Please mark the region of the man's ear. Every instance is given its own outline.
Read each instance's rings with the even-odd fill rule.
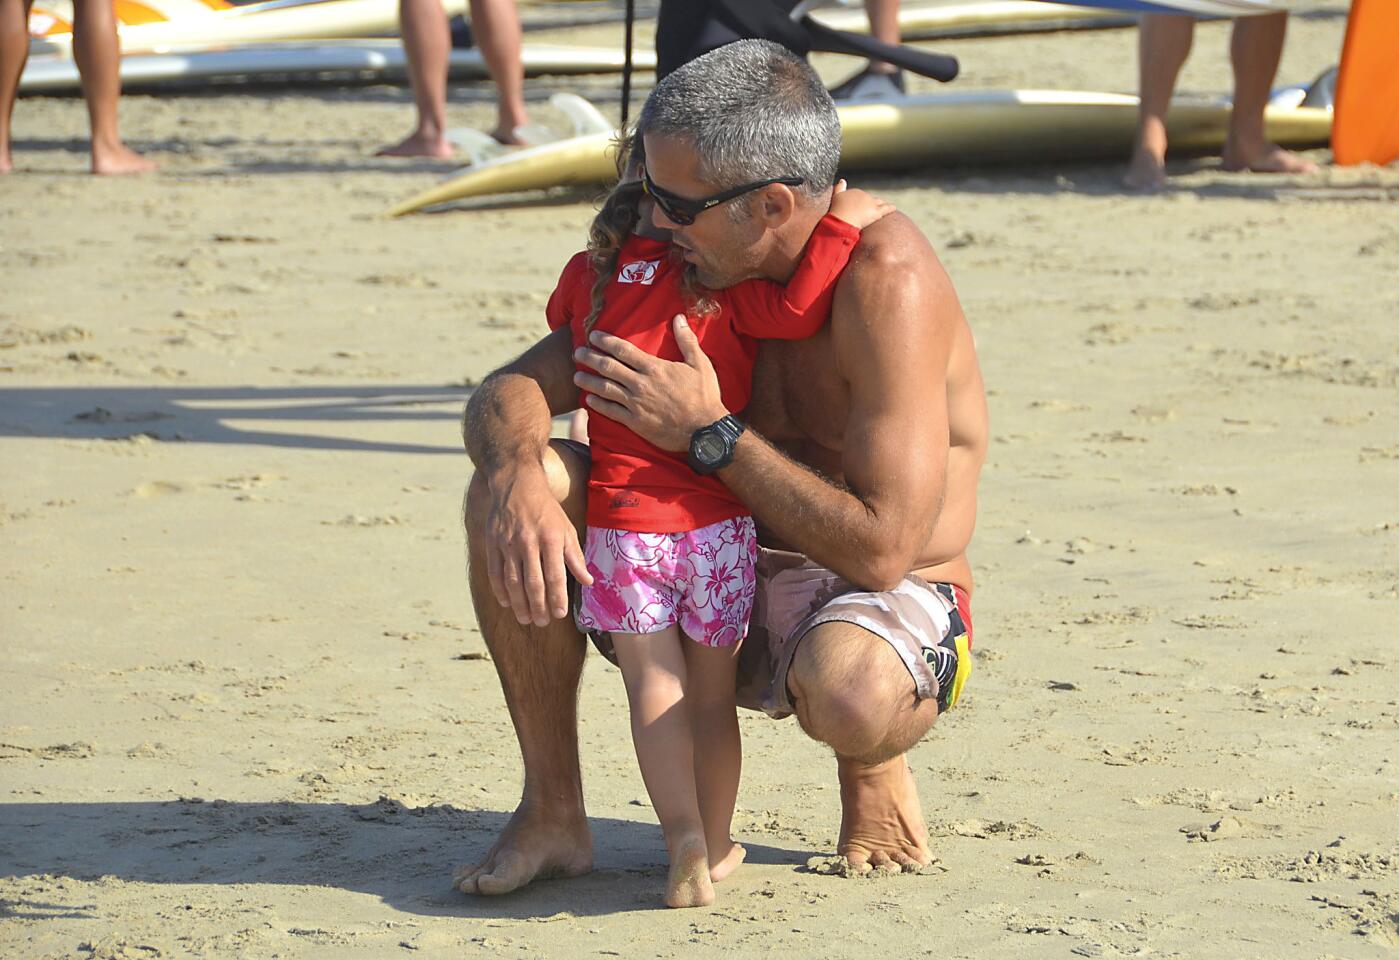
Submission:
[[[784,184],[772,184],[762,190],[757,205],[757,212],[769,229],[776,229],[786,224],[794,215],[797,203],[797,199],[791,187]]]

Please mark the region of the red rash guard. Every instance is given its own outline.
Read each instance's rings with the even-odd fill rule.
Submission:
[[[684,314],[716,371],[724,406],[738,412],[748,404],[757,339],[801,339],[813,335],[828,319],[835,284],[860,236],[860,230],[827,214],[819,222],[790,281],[785,285],[755,279],[709,294],[720,310],[705,317],[696,317],[686,304],[681,291],[682,262],[672,259],[670,242],[633,235],[625,241],[617,261],[617,277],[606,287],[604,306],[594,328],[623,338],[644,351],[666,360],[683,360],[670,323],[677,314]],[[587,521],[590,526],[650,533],[680,533],[750,513],[717,477],[696,475],[682,453],[664,452],[614,420],[590,410],[588,429],[591,452]],[[591,310],[590,291],[596,275],[585,251],[570,259],[545,309],[550,329],[570,326],[575,347],[584,344],[584,324]]]

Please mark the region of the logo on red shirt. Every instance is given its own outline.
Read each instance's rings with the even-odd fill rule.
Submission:
[[[653,283],[660,261],[635,261],[623,265],[618,275],[618,283],[639,283],[645,285],[649,285]]]

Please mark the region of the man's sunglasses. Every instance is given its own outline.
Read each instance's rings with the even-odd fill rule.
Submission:
[[[794,187],[804,183],[804,178],[791,176],[766,179],[746,184],[700,199],[690,199],[679,196],[655,185],[647,171],[643,170],[642,183],[645,193],[651,197],[669,220],[681,226],[692,225],[698,215],[706,210],[747,193],[774,184],[781,184]]]

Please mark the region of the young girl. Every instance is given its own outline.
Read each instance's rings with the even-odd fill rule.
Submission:
[[[576,617],[581,630],[608,634],[626,683],[635,748],[646,786],[665,836],[670,862],[665,902],[674,908],[712,903],[712,885],[734,871],[746,852],[729,837],[742,758],[734,695],[737,646],[746,634],[755,588],[756,535],[749,511],[716,477],[696,474],[683,455],[662,451],[616,422],[595,413],[587,422],[591,459],[584,553],[595,583],[584,587]],[[593,329],[605,330],[663,359],[681,360],[670,320],[683,312],[716,369],[724,405],[734,412],[748,403],[757,338],[799,339],[815,334],[829,313],[833,287],[864,227],[889,211],[889,206],[861,191],[837,189],[830,211],[816,228],[788,285],[753,279],[721,291],[695,291],[683,278],[683,263],[672,255],[668,233],[652,226],[651,200],[642,189],[641,136],[633,136],[626,176],[610,196],[592,224],[588,250],[571,258],[545,310],[551,329],[568,325],[578,347]],[[700,216],[724,216],[706,209]]]

